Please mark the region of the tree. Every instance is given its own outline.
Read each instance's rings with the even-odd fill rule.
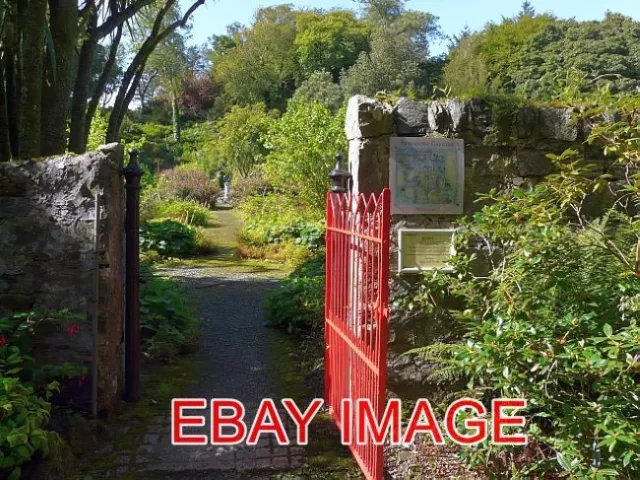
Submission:
[[[175,11],[177,0],[166,0],[165,4],[159,9],[154,21],[150,34],[142,44],[124,74],[122,82],[114,103],[106,135],[106,142],[113,142],[118,140],[121,126],[128,107],[136,92],[141,77],[144,73],[147,61],[158,45],[165,40],[179,28],[184,28],[193,12],[203,4],[205,0],[196,0],[182,16],[178,15],[176,19],[164,26],[165,18],[170,11]]]
[[[91,81],[89,87],[89,95],[92,101],[95,97],[103,108],[110,103],[111,96],[116,93],[123,73],[122,66],[125,60],[122,49],[116,48],[116,44],[119,44],[119,41],[112,42],[106,45],[101,44],[97,47],[91,71]],[[108,61],[112,69],[106,69]],[[99,91],[103,96],[98,95]],[[115,56],[112,56],[115,51]]]
[[[68,149],[78,152],[84,151],[88,138],[88,129],[101,97],[113,73],[122,34],[123,25],[157,0],[23,0],[0,0],[0,19],[0,128],[0,160],[6,160],[10,157],[30,158],[64,152],[67,147],[66,128],[70,126]],[[205,0],[198,0],[193,2],[182,18],[163,29],[158,28],[136,54],[130,68],[122,74],[121,88],[126,92],[117,96],[110,122],[110,140],[116,139],[121,118],[131,99],[127,94],[132,83],[137,87],[136,75],[154,49],[168,34],[185,25],[189,17]],[[96,79],[95,59],[103,43],[110,45],[103,71]],[[158,13],[162,17],[178,0],[165,0]]]
[[[300,12],[296,18],[297,32],[294,43],[300,68],[298,80],[307,78],[315,72],[324,71],[331,73],[334,81],[338,81],[341,71],[350,67],[357,61],[360,52],[368,50],[369,46],[368,38],[369,34],[369,27],[365,22],[358,20],[352,11],[334,10],[329,12],[317,11]]]
[[[162,44],[158,46],[150,57],[148,63],[148,68],[158,73],[160,82],[163,87],[169,96],[172,114],[173,136],[176,143],[180,142],[181,125],[180,124],[180,101],[182,90],[182,80],[188,71],[186,47],[183,35],[173,32]]]
[[[277,111],[267,111],[263,102],[248,106],[235,106],[222,118],[216,124],[216,147],[221,163],[225,165],[241,178],[246,178],[253,174],[266,158],[267,150],[264,144],[263,138],[277,117]]]
[[[592,91],[606,83],[612,83],[617,90],[630,91],[637,89],[640,76],[640,24],[629,17],[617,14],[608,13],[603,21],[580,22],[573,20],[561,20],[549,15],[519,15],[513,18],[505,18],[500,24],[489,24],[483,30],[465,38],[451,53],[445,71],[445,78],[456,94],[483,91],[498,93],[519,93],[525,96],[543,100],[562,97],[566,91]]]
[[[532,17],[535,16],[535,10],[533,6],[529,0],[524,0],[521,6],[521,10],[519,14],[519,16],[528,16]]]
[[[485,91],[488,77],[488,68],[479,50],[482,42],[482,36],[478,35],[467,35],[459,41],[458,45],[454,47],[449,56],[448,61],[444,68],[444,77],[446,85],[451,88],[452,92],[457,95],[464,93],[472,94]]]
[[[347,71],[342,81],[343,89],[350,94],[359,93],[373,95],[380,91],[414,90],[426,87],[423,81],[424,73],[428,68],[429,41],[440,34],[438,26],[437,17],[425,12],[408,11],[404,9],[404,2],[392,0],[368,0],[363,2],[366,6],[366,17],[371,26],[370,51],[361,53],[356,64]]]
[[[457,34],[453,34],[453,35],[449,37],[449,41],[448,48],[449,52],[451,52],[457,48],[462,42],[464,40],[472,35],[472,32],[467,23],[461,32]]]
[[[310,103],[317,102],[326,107],[335,114],[345,103],[345,96],[340,85],[334,82],[331,73],[324,71],[318,71],[311,74],[311,76],[301,84],[295,92],[291,100],[293,102],[308,102]]]
[[[213,108],[215,99],[220,95],[220,87],[213,83],[208,74],[194,73],[189,73],[182,78],[182,87],[181,85],[182,96],[180,106],[187,116],[192,119],[202,118],[207,111]]]
[[[248,105],[260,102],[266,103],[267,107],[284,109],[287,100],[293,92],[295,84],[296,64],[294,45],[296,30],[295,13],[289,4],[261,9],[257,11],[254,23],[250,28],[241,28],[233,33],[233,46],[227,44],[225,48],[214,49],[211,59],[214,67],[214,80],[223,86],[225,94],[232,102],[242,105]]]
[[[344,152],[346,144],[344,129],[344,109],[337,115],[333,115],[330,110],[318,103],[292,102],[287,112],[269,131],[265,138],[265,145],[270,151],[264,169],[268,179],[278,185],[295,189],[311,206],[322,209],[329,183],[328,173],[334,165],[336,152]]]

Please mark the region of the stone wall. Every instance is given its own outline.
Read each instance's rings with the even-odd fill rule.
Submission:
[[[34,347],[37,358],[55,364],[70,362],[86,366],[89,373],[82,387],[74,386],[80,402],[88,406],[90,401],[92,338],[91,318],[95,300],[95,274],[99,274],[99,410],[112,410],[118,403],[122,382],[122,352],[124,253],[123,248],[124,221],[123,184],[120,173],[123,161],[123,148],[114,144],[80,156],[62,156],[40,161],[0,163],[0,316],[13,311],[47,311],[67,309],[80,318],[72,321],[79,326],[78,330],[66,328],[64,322],[44,322],[36,332]],[[101,194],[101,214],[99,220],[99,267],[97,272],[94,250],[95,194]]]
[[[571,109],[549,108],[528,108],[511,111],[494,107],[482,100],[457,100],[418,102],[403,98],[393,107],[363,96],[355,96],[350,99],[347,112],[346,131],[349,144],[349,168],[353,175],[353,193],[366,193],[379,192],[389,184],[389,139],[393,136],[422,136],[460,138],[465,142],[465,170],[464,215],[468,215],[481,208],[481,204],[473,202],[478,193],[487,192],[493,188],[507,189],[526,184],[535,184],[554,171],[552,162],[545,156],[549,153],[560,153],[569,148],[579,151],[594,168],[595,172],[604,173],[610,169],[610,164],[597,149],[583,143],[588,133],[581,124],[572,122]],[[446,320],[392,307],[390,328],[389,389],[404,396],[433,396],[434,387],[425,377],[429,370],[424,362],[414,356],[400,356],[406,350],[450,338],[455,334]],[[456,226],[457,215],[393,215],[391,222],[391,301],[412,291],[419,276],[397,273],[397,232],[399,228],[444,228]]]

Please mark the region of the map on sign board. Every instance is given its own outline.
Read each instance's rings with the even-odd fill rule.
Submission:
[[[464,144],[462,140],[442,138],[412,137],[392,137],[390,145],[390,183],[392,198],[392,214],[459,214],[463,212],[464,178]]]
[[[451,256],[455,254],[453,243],[455,229],[400,229],[398,232],[398,243],[399,247],[398,260],[398,270],[401,272],[416,272],[428,270],[439,270],[450,271],[451,269],[448,262]]]

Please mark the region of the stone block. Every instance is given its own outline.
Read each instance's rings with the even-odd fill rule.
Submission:
[[[451,119],[448,111],[444,105],[436,101],[428,103],[428,118],[430,130],[434,132],[445,133],[448,129],[451,123]]]
[[[366,138],[378,137],[392,134],[394,129],[394,121],[393,108],[389,105],[362,95],[357,95],[350,98],[347,107],[345,129],[347,140]]]
[[[469,121],[471,125],[471,129],[475,135],[481,138],[488,134],[491,130],[492,126],[492,110],[490,105],[487,101],[480,99],[472,99],[468,101]]]
[[[470,174],[474,178],[480,176],[489,176],[510,177],[514,175],[516,171],[516,159],[511,151],[499,151],[493,148],[479,147],[481,148],[469,148],[465,149],[465,164],[472,167]]]
[[[451,120],[451,129],[455,134],[469,129],[469,103],[458,99],[450,99],[446,101],[445,105]]]
[[[539,131],[542,138],[550,139],[568,142],[573,142],[578,140],[578,133],[579,129],[572,117],[572,109],[566,108],[541,108],[539,111]]]
[[[256,451],[256,457],[259,458],[267,458],[271,457],[271,450],[269,447],[263,448],[258,448]]]
[[[525,149],[523,150],[518,150],[516,155],[517,157],[517,164],[518,174],[522,177],[543,177],[553,173],[556,169],[551,159],[547,158],[547,153],[544,151],[529,149]]]
[[[0,164],[0,283],[1,287],[0,315],[13,311],[28,310],[57,310],[65,308],[81,315],[82,319],[77,321],[80,331],[71,342],[61,329],[37,335],[33,345],[55,363],[71,362],[87,365],[91,359],[88,311],[95,298],[93,285],[97,274],[99,279],[99,324],[104,326],[99,341],[101,374],[98,383],[101,410],[111,410],[119,403],[122,365],[121,353],[124,257],[123,252],[123,189],[121,173],[123,150],[121,145],[112,144],[99,151],[77,156],[64,155],[40,161],[9,162]],[[102,197],[102,214],[99,220],[100,246],[109,267],[96,272],[94,253],[95,208],[94,199],[98,192]],[[87,381],[75,396],[81,403],[89,399],[91,381]]]
[[[267,469],[271,468],[272,464],[271,462],[271,458],[264,458],[260,459],[257,459],[255,463],[255,468],[260,469]]]
[[[518,139],[528,139],[534,137],[538,129],[538,110],[534,108],[521,108],[516,115],[516,134]]]
[[[349,160],[350,170],[353,176],[353,192],[357,194],[362,193],[367,194],[374,193],[378,193],[389,184],[389,136],[374,138],[353,139],[349,141]]]
[[[278,469],[286,469],[290,466],[289,461],[287,457],[276,457],[278,458],[274,458],[272,464],[273,468]]]
[[[394,110],[395,117],[396,131],[397,135],[423,135],[430,131],[429,112],[429,104],[402,97],[398,102]]]

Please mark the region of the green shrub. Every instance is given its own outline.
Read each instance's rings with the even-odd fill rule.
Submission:
[[[181,160],[183,164],[187,164],[205,171],[211,176],[222,167],[222,160],[217,150],[216,138],[216,134],[213,122],[208,121],[201,123],[195,123],[184,129],[182,133],[182,141],[183,151]]]
[[[405,301],[427,309],[441,308],[446,297],[458,297],[463,308],[447,310],[465,332],[461,343],[437,344],[414,350],[427,360],[440,362],[441,367],[432,374],[432,380],[465,379],[469,395],[488,403],[496,397],[515,397],[528,399],[526,431],[531,441],[527,447],[501,447],[484,443],[465,450],[461,454],[471,465],[484,466],[489,475],[501,478],[537,478],[561,476],[575,478],[640,478],[640,312],[640,275],[637,262],[640,233],[640,221],[634,207],[618,200],[599,218],[586,217],[584,207],[607,184],[607,177],[593,178],[581,164],[581,156],[570,150],[559,156],[550,155],[561,172],[532,189],[517,189],[510,193],[492,192],[479,198],[489,204],[463,224],[457,236],[457,255],[450,261],[456,271],[451,275],[440,273],[427,275],[417,295]],[[640,160],[640,119],[625,115],[628,121],[593,129],[590,141],[606,145],[623,163]],[[622,199],[627,192],[635,198],[640,190],[640,175],[634,172],[618,193]]]
[[[149,122],[139,123],[134,122],[127,116],[123,123],[121,131],[121,140],[128,149],[134,148],[139,151],[139,161],[145,170],[151,172],[160,172],[162,169],[174,167],[178,162],[180,155],[180,145],[173,142],[173,134],[171,126],[158,123]]]
[[[314,331],[318,332],[322,327],[324,319],[325,262],[324,256],[317,256],[299,265],[288,277],[281,281],[279,288],[269,295],[264,304],[266,325],[285,329],[290,333],[294,333]]]
[[[320,210],[324,208],[326,193],[330,185],[328,174],[335,164],[335,156],[337,152],[345,151],[346,139],[344,131],[344,121],[345,109],[335,116],[329,109],[318,103],[292,102],[284,116],[272,126],[265,138],[265,144],[270,150],[264,168],[267,178],[276,185],[297,191],[306,203]]]
[[[154,214],[155,218],[163,218],[173,220],[187,225],[198,226],[207,226],[211,216],[211,211],[206,207],[196,201],[190,200],[185,200],[174,199],[170,200],[160,200],[156,202]]]
[[[141,223],[140,232],[140,248],[142,252],[154,251],[165,257],[176,257],[181,258],[195,255],[198,253],[197,238],[198,233],[195,228],[172,220],[164,220],[160,221],[149,221]]]
[[[147,356],[169,360],[177,354],[191,350],[197,343],[197,319],[194,314],[194,308],[188,301],[181,288],[173,279],[154,276],[146,264],[142,270],[145,283],[142,288],[140,312],[141,316],[141,330],[143,341],[143,350]]]
[[[287,195],[271,193],[267,195],[250,197],[241,203],[240,209],[243,220],[243,226],[239,234],[239,241],[241,253],[249,253],[248,256],[255,256],[280,260],[280,252],[284,250],[293,251],[292,247],[300,247],[301,252],[312,252],[322,246],[324,242],[324,221],[321,212],[301,204],[296,198]]]
[[[48,400],[58,386],[52,382],[44,397],[35,393],[34,388],[24,383],[18,377],[5,375],[4,371],[0,383],[0,404],[2,408],[0,415],[0,453],[2,457],[0,464],[0,472],[3,478],[18,480],[21,476],[21,466],[37,454],[48,456],[52,448],[61,441],[57,433],[44,429],[50,420],[51,406]],[[0,355],[9,355],[15,364],[22,353],[17,347],[3,346],[0,350]]]
[[[258,219],[246,223],[246,229],[256,234],[254,237],[257,243],[269,244],[280,243],[290,241],[297,245],[305,246],[311,249],[317,249],[323,244],[324,234],[324,227],[317,223],[309,223],[300,219],[288,225],[271,225],[263,223]]]
[[[63,325],[70,335],[75,334],[77,326],[74,322],[79,318],[65,310],[58,312],[34,312],[14,313],[0,318],[0,477],[12,479],[20,479],[23,465],[37,455],[48,456],[63,442],[57,434],[46,429],[51,413],[49,398],[60,389],[58,380],[77,377],[86,373],[85,368],[67,363],[59,365],[41,365],[31,356],[32,340],[36,327],[43,322],[54,322]]]

